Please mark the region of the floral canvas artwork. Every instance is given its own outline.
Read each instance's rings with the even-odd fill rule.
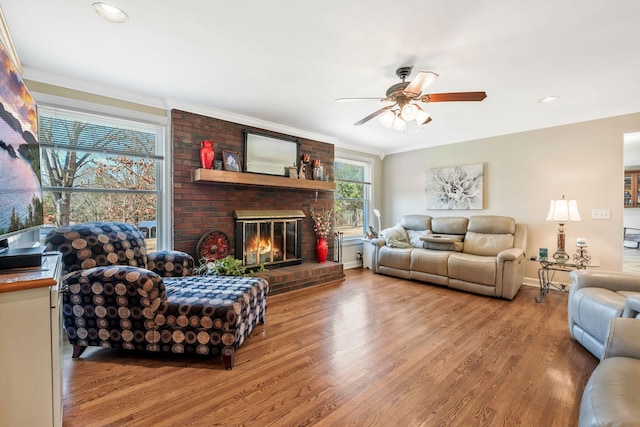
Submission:
[[[448,210],[459,209],[467,210],[470,209],[483,209],[483,164],[468,165],[433,169],[426,170],[426,187],[425,191],[426,201],[426,209],[444,209]]]

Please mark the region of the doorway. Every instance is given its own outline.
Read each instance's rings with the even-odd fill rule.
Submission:
[[[640,171],[640,132],[624,134],[624,142],[623,159],[625,175],[624,189],[625,191],[625,207],[623,210],[623,235],[631,236],[623,240],[623,271],[640,273],[640,241],[640,237],[633,236],[640,233],[640,203],[639,203],[640,188],[637,176],[629,173],[633,171]]]

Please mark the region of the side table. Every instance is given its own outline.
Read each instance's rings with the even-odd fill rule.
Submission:
[[[363,268],[365,268],[373,271],[373,264],[374,248],[372,244],[370,239],[364,238],[362,239],[363,243],[362,258],[363,264]]]
[[[551,287],[562,292],[567,292],[567,285],[562,283],[558,284],[553,282],[554,277],[556,272],[568,272],[576,270],[586,269],[588,267],[597,267],[597,265],[593,265],[586,263],[573,261],[559,262],[551,258],[539,258],[540,267],[538,273],[540,288],[540,295],[533,298],[537,303],[541,303],[549,291]]]

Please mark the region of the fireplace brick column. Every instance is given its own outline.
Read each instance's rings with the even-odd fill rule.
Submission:
[[[310,214],[310,207],[319,210],[323,208],[330,209],[334,207],[334,193],[329,191],[318,191],[316,200],[316,191],[241,185],[212,183],[191,183],[192,170],[200,167],[199,152],[201,141],[205,139],[213,141],[215,150],[215,160],[222,160],[222,150],[236,151],[242,164],[244,153],[244,140],[243,131],[247,126],[178,110],[171,110],[171,125],[173,161],[173,249],[184,251],[193,255],[197,262],[196,246],[200,238],[209,231],[220,231],[226,234],[231,244],[230,254],[235,255],[235,225],[234,210],[284,209],[301,209],[307,216],[302,223],[302,262],[315,262],[315,247],[316,239]],[[311,159],[319,159],[325,168],[325,172],[333,179],[334,155],[334,145],[307,139],[299,138],[302,153],[309,154]],[[260,129],[251,129],[277,136],[293,137]],[[329,238],[330,250],[328,259],[333,259],[333,239]]]

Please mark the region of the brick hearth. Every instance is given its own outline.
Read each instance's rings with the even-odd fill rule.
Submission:
[[[327,261],[323,263],[315,263],[311,262],[269,270],[268,271],[256,273],[256,276],[264,278],[269,282],[269,295],[273,295],[304,288],[311,286],[344,280],[343,265],[339,263]]]

